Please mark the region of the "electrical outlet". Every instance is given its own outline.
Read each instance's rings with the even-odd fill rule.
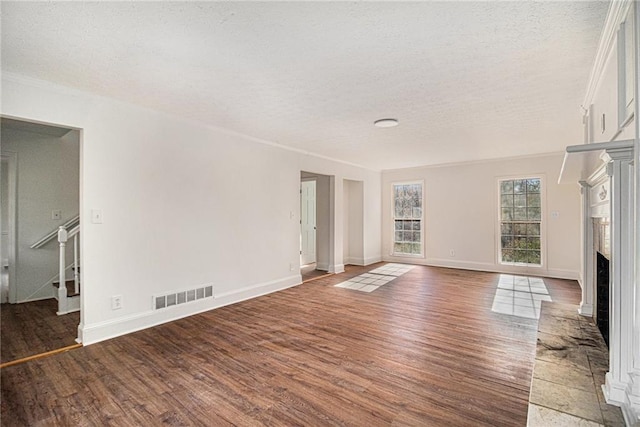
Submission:
[[[450,255],[451,257],[455,257],[455,251],[454,249],[450,249]]]
[[[115,310],[122,309],[122,295],[111,296],[111,304],[112,310]]]
[[[290,271],[294,271],[294,264],[292,263],[290,263],[290,268],[289,266],[290,270]]]

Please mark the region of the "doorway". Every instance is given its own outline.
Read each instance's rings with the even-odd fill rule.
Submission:
[[[59,308],[54,285],[59,274],[60,248],[57,239],[58,227],[67,224],[79,215],[80,177],[80,131],[64,127],[3,117],[0,121],[2,144],[0,220],[2,227],[2,246],[0,250],[2,263],[2,301],[0,331],[1,337],[0,358],[3,366],[22,360],[26,360],[75,345],[80,321],[80,311],[58,316]],[[73,259],[73,244],[69,244],[65,253],[67,260]],[[73,275],[70,265],[67,278]],[[79,296],[73,300],[79,305]],[[73,299],[72,291],[67,296]]]
[[[316,234],[317,230],[316,217],[316,179],[303,179],[301,183],[301,238],[300,265],[303,266],[316,263]]]
[[[332,214],[333,205],[331,201],[333,196],[333,182],[331,176],[302,171],[300,177],[300,258],[301,274],[303,281],[326,274],[332,268],[331,247],[333,243],[332,228]]]

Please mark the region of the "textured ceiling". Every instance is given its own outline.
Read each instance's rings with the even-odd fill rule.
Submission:
[[[2,1],[2,69],[170,112],[284,145],[376,169],[383,169],[553,152],[581,141],[580,107],[608,6],[608,2],[354,2],[259,2],[64,2],[42,3]],[[400,126],[386,129],[375,128],[372,121],[385,117],[398,118]]]

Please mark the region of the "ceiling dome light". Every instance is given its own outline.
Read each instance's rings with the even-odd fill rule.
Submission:
[[[375,120],[374,125],[377,127],[385,128],[397,126],[399,123],[397,119],[389,118],[385,118],[383,119]]]

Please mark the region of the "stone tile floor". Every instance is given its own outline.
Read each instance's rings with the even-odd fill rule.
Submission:
[[[601,386],[608,368],[608,350],[597,327],[591,318],[580,316],[575,305],[542,302],[539,322],[535,364],[534,368],[527,425],[531,427],[570,426],[625,426],[620,408],[606,404]]]

